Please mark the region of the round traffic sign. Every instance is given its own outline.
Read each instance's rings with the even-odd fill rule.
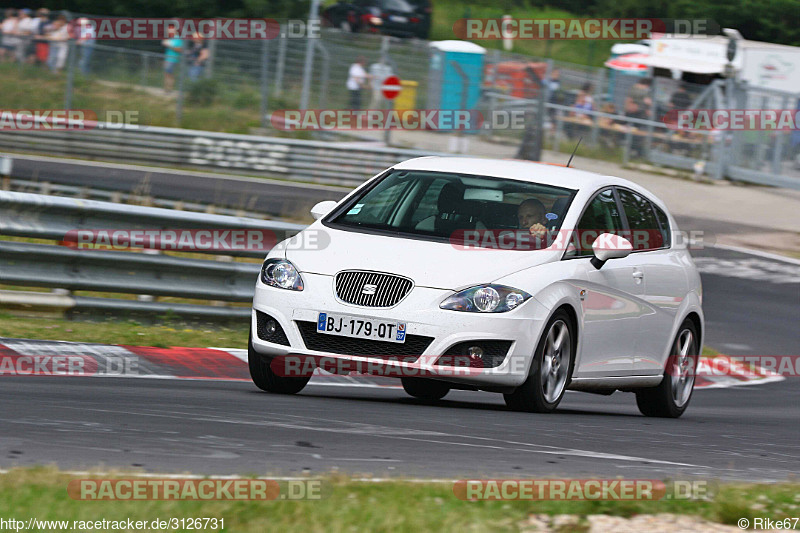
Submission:
[[[402,89],[399,78],[396,76],[389,76],[383,81],[381,89],[383,94],[385,98],[390,100],[396,98]]]

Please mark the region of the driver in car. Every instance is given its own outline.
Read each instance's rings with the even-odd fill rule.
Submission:
[[[546,235],[547,231],[546,225],[547,221],[545,215],[546,210],[542,202],[534,198],[530,198],[522,202],[518,207],[518,221],[520,229],[528,229],[533,236],[541,239]]]

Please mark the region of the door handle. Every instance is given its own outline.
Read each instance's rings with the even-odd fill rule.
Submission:
[[[633,278],[636,279],[640,280],[643,279],[644,275],[645,274],[641,271],[634,271],[632,275]]]

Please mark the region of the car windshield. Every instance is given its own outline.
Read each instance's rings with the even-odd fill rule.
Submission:
[[[408,3],[404,0],[384,0],[383,4],[383,8],[388,10],[405,11],[413,11],[413,7]]]
[[[325,219],[324,223],[334,228],[431,240],[450,241],[469,230],[528,230],[533,226],[540,225],[551,231],[558,231],[575,192],[570,189],[512,179],[412,170],[392,170],[370,187],[340,206]]]

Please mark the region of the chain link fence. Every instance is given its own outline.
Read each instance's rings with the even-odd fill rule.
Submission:
[[[626,161],[637,160],[677,167],[716,178],[725,176],[763,183],[800,185],[799,137],[797,131],[677,132],[666,127],[662,117],[671,110],[683,108],[732,109],[798,109],[798,94],[779,94],[738,85],[732,89],[722,79],[710,84],[694,84],[664,76],[651,77],[492,50],[484,54],[479,100],[475,107],[484,112],[506,109],[534,110],[541,93],[547,95],[543,134],[546,149],[569,152],[579,138],[597,156]],[[174,90],[165,91],[165,55],[159,41],[101,41],[78,44],[69,40],[65,68],[65,108],[70,108],[91,80],[116,91],[141,91],[174,111],[174,126],[203,129],[202,119],[187,124],[184,118],[188,110],[210,114],[216,104],[221,115],[229,108],[247,117],[249,129],[270,135],[287,135],[270,127],[269,115],[271,111],[300,108],[302,95],[307,88],[309,109],[348,109],[349,97],[346,82],[350,65],[360,57],[366,58],[368,71],[380,62],[401,79],[417,83],[413,106],[418,109],[436,108],[429,98],[430,87],[439,81],[431,78],[431,46],[427,41],[324,29],[318,38],[278,38],[268,41],[246,40],[215,40],[207,42],[208,58],[199,69],[185,53],[173,68]],[[386,108],[393,104],[382,99],[377,75],[363,99],[365,108]],[[498,132],[481,132],[481,139],[520,143],[524,136],[522,128]],[[314,47],[310,76],[304,76],[304,62],[310,45]],[[543,92],[540,79],[548,86]]]

